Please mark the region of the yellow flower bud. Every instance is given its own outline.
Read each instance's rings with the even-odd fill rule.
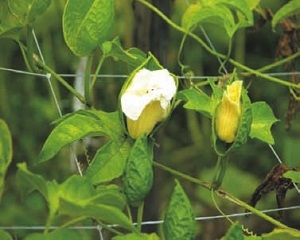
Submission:
[[[215,129],[218,137],[227,143],[232,143],[235,139],[239,123],[241,112],[241,102],[240,102],[242,87],[242,81],[234,81],[232,84],[228,85],[224,93],[221,101],[216,111],[215,124]]]
[[[127,128],[129,134],[132,138],[136,139],[145,134],[150,134],[157,123],[163,120],[169,115],[171,100],[174,96],[177,88],[175,80],[166,69],[152,71],[145,69],[141,69],[135,74],[126,90],[123,93],[121,97],[121,107],[123,112],[126,116]]]

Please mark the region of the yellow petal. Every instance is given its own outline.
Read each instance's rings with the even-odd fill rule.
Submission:
[[[154,101],[147,105],[137,120],[132,120],[127,117],[127,127],[129,135],[134,139],[138,138],[144,134],[150,134],[157,123],[161,121],[166,118],[167,114],[167,110],[164,110],[161,106],[159,101]]]

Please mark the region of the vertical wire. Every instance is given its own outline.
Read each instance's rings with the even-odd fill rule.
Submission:
[[[200,28],[205,38],[212,50],[216,52],[216,50],[210,39],[205,30],[201,25]],[[225,66],[224,65],[224,64],[220,57],[217,56],[217,59],[220,64],[220,66],[223,70],[226,73],[224,74],[228,74],[228,72]]]
[[[49,73],[47,73],[46,76],[51,92],[52,95],[54,99],[56,107],[58,111],[60,117],[62,117],[62,112],[55,93],[53,86],[51,82],[51,74]],[[40,46],[35,33],[34,29],[32,29],[32,32],[35,43],[40,57],[43,63],[45,64],[45,62]],[[70,153],[73,157],[77,167],[78,171],[81,177],[83,174],[78,160],[75,153],[75,148],[74,150],[71,146],[70,148]]]
[[[56,106],[56,108],[58,112],[60,117],[62,117],[62,112],[58,102],[58,100],[55,93],[51,80],[51,75],[50,73],[46,73],[46,76],[50,89],[52,95]],[[32,32],[37,49],[40,57],[43,63],[45,64],[44,58],[36,36],[34,29],[32,29]]]

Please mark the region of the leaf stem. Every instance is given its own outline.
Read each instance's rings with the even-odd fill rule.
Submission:
[[[143,217],[144,203],[143,201],[139,207],[138,206],[137,217],[137,228],[140,233],[141,231]]]
[[[268,75],[262,73],[257,70],[252,69],[238,62],[231,58],[229,58],[225,55],[217,52],[210,48],[200,37],[184,28],[181,27],[175,23],[164,14],[157,8],[150,3],[145,0],[136,0],[147,7],[153,11],[165,21],[172,27],[178,31],[184,33],[182,34],[186,34],[202,45],[202,46],[206,51],[215,56],[226,60],[236,67],[248,72],[253,75],[256,76],[260,77],[269,81],[280,84],[284,86],[291,87],[291,88],[300,89],[300,85],[285,81]]]

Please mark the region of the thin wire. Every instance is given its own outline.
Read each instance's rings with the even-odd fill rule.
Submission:
[[[22,70],[12,69],[10,68],[0,67],[0,70],[5,71],[16,73],[29,75],[41,77],[47,77],[47,74],[38,73],[34,73]],[[98,74],[98,76],[96,77],[103,78],[126,78],[129,76],[125,74]],[[198,79],[217,78],[221,76],[213,75],[208,75],[206,76],[177,76],[178,79],[185,79],[187,78]],[[297,72],[291,72],[265,73],[266,75],[273,76],[285,76],[296,75],[300,75],[300,71],[295,71]],[[82,76],[82,74],[68,74],[62,73],[57,75],[68,78],[79,76]]]
[[[200,28],[205,38],[212,50],[216,52],[216,50],[210,39],[205,30],[201,25]],[[226,73],[224,74],[228,74],[228,72],[225,66],[224,65],[224,64],[220,57],[217,56],[217,59],[220,64],[220,66],[223,70]]]
[[[51,74],[49,73],[47,73],[46,76],[50,90],[52,95],[57,109],[60,117],[62,117],[62,112],[56,95],[51,81]],[[33,28],[32,31],[32,32],[37,49],[40,57],[43,63],[45,64],[44,58],[35,33]],[[74,150],[71,145],[70,149],[71,153],[71,155],[73,155],[75,163],[76,163],[77,168],[80,175],[80,176],[84,176],[83,175],[79,162],[77,158]]]
[[[102,232],[102,227],[99,225],[98,224],[96,229],[98,230],[99,234],[100,240],[104,240],[104,238]]]
[[[268,144],[268,145],[276,158],[279,163],[282,164],[283,162],[280,158],[279,156],[271,144]],[[300,191],[296,183],[294,182],[292,182],[295,188],[300,195]]]
[[[211,220],[222,219],[228,217],[234,218],[245,217],[243,216],[253,215],[253,213],[251,212],[245,212],[241,213],[235,213],[224,215],[219,215],[200,217],[196,217],[195,220],[198,221],[206,221]],[[2,230],[44,230],[46,226],[0,226],[1,231]],[[282,211],[286,211],[291,210],[300,209],[300,205],[296,206],[293,206],[281,208],[269,209],[265,210],[261,210],[261,212],[268,213]],[[69,229],[78,230],[97,230],[99,231],[99,225],[95,226],[74,226],[68,227]],[[142,222],[142,226],[149,225],[156,225],[163,224],[165,220],[159,220],[155,221],[146,221]],[[57,226],[50,226],[49,229],[52,230],[58,229],[61,227]],[[110,224],[112,225],[107,225],[107,227],[119,227],[119,225],[115,224]],[[137,225],[137,223],[133,223],[133,225]],[[100,228],[101,232],[103,228]]]
[[[53,86],[51,82],[51,74],[49,73],[47,73],[46,76],[48,83],[52,95],[58,112],[60,117],[62,117],[62,112],[58,102],[58,100],[55,93]],[[32,31],[32,32],[37,49],[38,49],[39,55],[43,63],[45,64],[44,58],[40,47],[35,33],[33,28]]]

